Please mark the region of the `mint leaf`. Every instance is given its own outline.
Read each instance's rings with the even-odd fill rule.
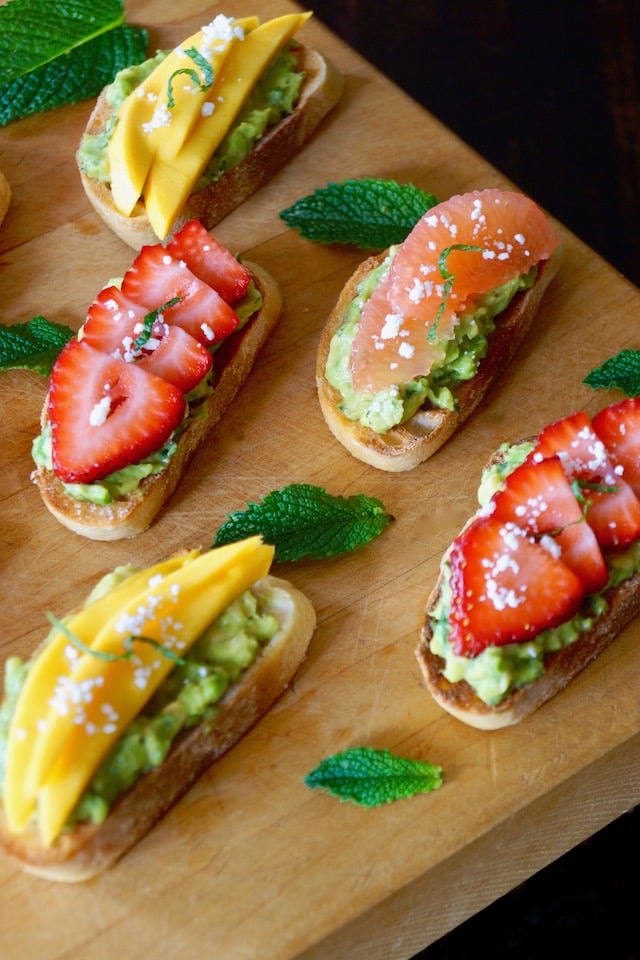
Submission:
[[[640,396],[640,351],[626,348],[607,360],[599,367],[592,370],[584,379],[584,383],[598,389],[612,389],[616,388],[622,390],[628,397]]]
[[[66,0],[54,3],[49,0],[10,0],[0,11],[0,81],[12,81],[100,34],[124,23],[124,0]]]
[[[26,323],[9,326],[0,325],[0,370],[19,369],[27,369],[32,370],[44,376],[48,376],[62,347],[75,335],[73,330],[63,325],[52,322],[41,316],[37,316]]]
[[[60,3],[52,3],[48,0],[12,0],[0,8],[0,126],[35,113],[96,96],[104,86],[112,81],[118,70],[144,60],[148,39],[146,30],[124,24],[124,0],[66,0]]]
[[[329,494],[322,488],[307,484],[291,484],[266,496],[261,503],[250,503],[246,510],[231,513],[217,532],[214,547],[237,541],[252,535],[261,534],[266,542],[275,546],[275,561],[294,561],[307,557],[314,559],[333,557],[362,547],[378,536],[392,519],[379,500],[360,494],[346,498]]]
[[[361,248],[381,250],[403,241],[420,218],[438,202],[436,198],[411,184],[401,185],[391,180],[365,178],[332,183],[299,200],[279,215],[288,227],[299,229],[303,237],[316,242],[349,244]]]
[[[145,58],[147,45],[147,31],[124,25],[99,36],[77,47],[68,54],[53,60],[12,81],[0,84],[0,127],[18,119],[97,96],[105,85],[109,84],[120,69],[141,61]]]
[[[355,747],[336,754],[322,761],[303,781],[310,787],[320,789],[343,800],[350,800],[360,805],[370,808],[421,793],[429,792],[440,787],[443,781],[442,768],[423,761],[400,757],[387,750],[379,750],[369,747]]]

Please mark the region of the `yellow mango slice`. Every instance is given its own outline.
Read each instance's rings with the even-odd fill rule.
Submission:
[[[70,678],[82,701],[75,710],[49,716],[46,730],[32,753],[31,780],[39,786],[37,803],[39,827],[43,843],[50,844],[57,836],[99,764],[131,721],[136,717],[176,663],[149,643],[133,642],[133,658],[107,661],[85,654]],[[148,591],[142,608],[138,600],[128,604],[98,632],[93,650],[121,654],[126,634],[132,634],[152,639],[178,654],[185,652],[220,613],[242,592],[268,573],[274,554],[273,547],[263,544],[259,536],[206,552],[184,568],[165,577],[162,583]]]
[[[143,192],[146,214],[155,232],[161,239],[166,236],[210,158],[220,144],[239,113],[254,85],[273,57],[309,18],[311,13],[284,15],[262,24],[247,34],[243,41],[233,46],[208,96],[215,108],[211,116],[198,118],[180,149],[174,154],[170,147],[160,149],[149,169]],[[171,170],[175,171],[171,181]]]
[[[207,44],[208,28],[203,28],[174,49],[150,75],[125,99],[118,112],[118,120],[108,145],[112,197],[115,205],[122,214],[130,215],[142,194],[144,185],[160,136],[170,139],[176,135],[177,148],[187,135],[195,116],[190,116],[190,109],[200,111],[205,95],[192,94],[190,99],[185,93],[185,77],[178,72],[196,67],[195,62],[184,51],[192,49],[203,53],[208,60],[210,49]],[[220,70],[227,54],[236,39],[216,54],[212,65],[214,73]],[[248,31],[259,23],[257,16],[235,22]],[[175,107],[170,110],[167,105],[170,84],[178,99]],[[176,122],[184,107],[185,115]]]
[[[203,29],[200,44],[185,43],[180,46],[184,53],[179,66],[159,96],[157,107],[171,118],[168,125],[155,128],[149,135],[149,141],[155,154],[165,158],[175,156],[206,108],[205,104],[213,104],[210,98],[216,79],[222,70],[226,59],[235,44],[244,41],[236,34],[223,41],[215,39],[215,34],[211,37]],[[241,36],[246,35],[260,24],[256,16],[233,20],[233,28],[242,31]],[[210,65],[213,83],[208,85],[197,59],[188,56],[187,52],[194,49]],[[173,98],[173,106],[169,105],[169,94]],[[201,83],[191,75],[194,71]]]
[[[63,631],[54,629],[46,645],[38,655],[28,673],[9,726],[5,764],[5,780],[3,790],[3,804],[8,826],[12,832],[18,832],[26,827],[35,807],[35,792],[27,788],[27,773],[33,748],[49,713],[50,705],[57,688],[70,677],[73,667],[81,655]],[[105,622],[123,605],[144,592],[151,578],[166,575],[195,558],[197,550],[170,558],[146,569],[134,573],[110,592],[65,620],[65,628],[89,648],[95,639],[97,625]]]

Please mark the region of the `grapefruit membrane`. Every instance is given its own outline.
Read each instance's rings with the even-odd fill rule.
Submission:
[[[531,200],[520,193],[490,188],[454,196],[433,207],[422,217],[396,252],[388,272],[364,306],[352,347],[351,368],[354,387],[359,392],[374,392],[428,374],[435,362],[443,356],[447,341],[453,337],[459,314],[472,305],[475,298],[524,274],[543,261],[549,259],[558,245],[558,238],[543,211]]]

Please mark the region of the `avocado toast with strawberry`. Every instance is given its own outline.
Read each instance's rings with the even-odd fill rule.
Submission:
[[[502,448],[484,472],[479,494],[480,507],[444,554],[437,583],[427,603],[425,623],[416,653],[428,690],[444,709],[469,725],[490,730],[519,722],[560,691],[610,644],[640,608],[640,398],[629,398],[606,407],[591,419],[582,411],[546,426],[536,438]]]
[[[272,276],[256,264],[239,261],[196,221],[189,221],[166,246],[156,244],[143,247],[118,285],[103,287],[87,311],[86,321],[77,335],[63,348],[52,370],[48,394],[42,411],[41,433],[32,446],[36,467],[32,476],[48,509],[66,528],[95,540],[113,540],[133,536],[147,528],[176,487],[192,455],[224,413],[249,374],[256,356],[280,316],[282,302],[280,290]]]

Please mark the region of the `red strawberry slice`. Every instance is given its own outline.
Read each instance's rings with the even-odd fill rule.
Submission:
[[[251,274],[224,245],[211,235],[199,221],[193,220],[186,223],[174,236],[167,246],[167,250],[175,259],[184,261],[192,273],[215,289],[227,303],[234,304],[246,294],[251,278]]]
[[[173,258],[161,245],[157,244],[143,247],[124,277],[122,283],[122,289],[126,296],[147,307],[147,311],[156,310],[175,298],[180,298],[178,303],[163,310],[162,316],[167,323],[181,326],[196,339],[206,346],[217,344],[234,331],[238,325],[239,319],[233,308],[226,303],[218,292],[194,275],[184,263]]]
[[[584,596],[582,582],[562,561],[526,535],[518,526],[484,516],[478,518],[462,532],[454,542],[450,555],[452,591],[449,638],[456,654],[474,658],[487,647],[527,641],[545,629],[554,627],[571,618],[577,611]]]
[[[640,496],[640,397],[633,397],[609,406],[595,415],[592,421],[593,428],[605,445],[615,463],[624,469],[624,478],[638,496]]]
[[[48,416],[51,424],[54,471],[59,478],[68,483],[87,483],[102,479],[112,472],[144,459],[162,446],[181,422],[186,406],[181,391],[166,381],[142,369],[136,364],[112,357],[77,339],[72,339],[62,350],[52,371],[48,405]]]
[[[138,361],[138,366],[172,383],[184,393],[188,393],[205,377],[212,365],[213,359],[210,351],[195,339],[181,327],[163,324],[164,330],[161,336],[147,342],[155,346]]]
[[[640,536],[640,502],[629,485],[622,477],[622,469],[616,466],[601,439],[597,436],[587,415],[583,411],[546,426],[540,435],[535,448],[529,456],[529,460],[534,461],[558,454],[568,478],[579,480],[583,494],[588,502],[586,518],[595,533],[599,543],[605,549],[629,544]]]
[[[545,536],[545,546],[555,548],[563,562],[580,578],[587,593],[596,593],[604,587],[608,579],[607,567],[594,532],[585,519],[583,509],[577,498],[557,455],[538,462],[526,462],[517,468],[507,477],[503,488],[493,497],[491,516],[499,521],[516,523],[537,540]]]
[[[146,307],[129,299],[117,286],[108,286],[101,290],[88,310],[86,320],[82,330],[82,339],[95,348],[110,354],[117,354],[126,358],[132,342],[140,333],[144,319],[148,311]]]

